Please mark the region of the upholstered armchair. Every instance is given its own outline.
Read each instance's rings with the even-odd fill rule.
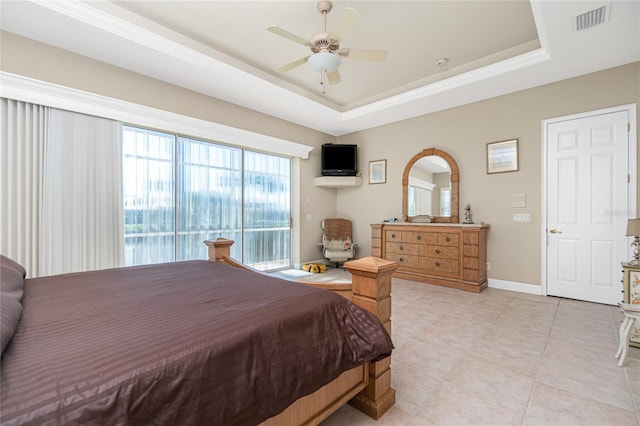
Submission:
[[[357,244],[353,243],[352,238],[352,223],[350,220],[341,218],[329,218],[322,221],[321,225],[323,230],[322,242],[321,244],[323,256],[330,262],[335,262],[337,267],[355,256]]]

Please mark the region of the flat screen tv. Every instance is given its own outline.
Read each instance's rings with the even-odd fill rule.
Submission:
[[[321,154],[321,166],[322,176],[357,176],[357,145],[341,144],[323,144]]]

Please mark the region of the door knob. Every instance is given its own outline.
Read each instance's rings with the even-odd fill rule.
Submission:
[[[555,229],[551,229],[549,232],[552,234],[562,233],[563,232]]]

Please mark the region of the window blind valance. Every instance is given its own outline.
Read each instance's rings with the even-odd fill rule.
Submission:
[[[120,121],[137,125],[205,139],[265,152],[307,159],[313,147],[296,142],[262,134],[217,123],[95,94],[53,84],[5,72],[0,72],[0,97],[12,99]],[[167,123],[171,123],[171,128],[167,128]]]

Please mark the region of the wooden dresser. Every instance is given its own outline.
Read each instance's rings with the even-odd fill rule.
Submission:
[[[487,287],[487,275],[486,271],[487,251],[486,244],[489,225],[434,223],[425,224],[405,223],[372,224],[371,255],[399,263],[399,265],[393,277],[401,278],[476,292],[480,292]]]

